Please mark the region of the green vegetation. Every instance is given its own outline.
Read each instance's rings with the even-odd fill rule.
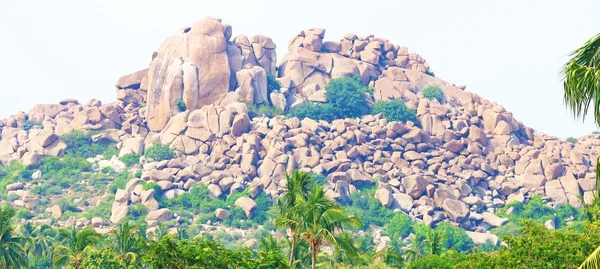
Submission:
[[[250,118],[266,116],[267,117],[272,118],[279,115],[284,115],[285,113],[280,109],[276,107],[264,104],[247,104],[248,110],[248,115]]]
[[[120,158],[121,161],[127,165],[127,167],[131,167],[139,163],[139,160],[141,156],[142,155],[138,154],[128,153],[130,154],[126,154],[121,157]]]
[[[105,155],[106,158],[119,153],[114,148],[114,143],[111,139],[105,138],[101,139],[97,142],[92,142],[92,136],[95,134],[90,132],[86,133],[79,131],[72,131],[72,132],[61,137],[62,140],[66,143],[67,147],[65,154],[74,157],[90,158],[99,155]],[[112,148],[115,150],[108,150]]]
[[[269,98],[270,98],[270,94],[275,91],[279,91],[281,87],[279,83],[276,79],[277,79],[276,76],[269,72],[266,72],[267,78],[267,90]]]
[[[439,86],[435,85],[433,85],[427,87],[420,92],[422,92],[424,97],[429,99],[432,100],[436,99],[437,101],[441,103],[443,101],[444,97],[443,91],[442,90]]]
[[[369,92],[368,88],[361,85],[360,77],[344,77],[331,80],[326,87],[326,97],[327,103],[320,104],[307,101],[292,110],[288,113],[288,117],[297,117],[301,119],[308,117],[312,119],[331,121],[335,119],[352,118],[359,117],[365,114],[369,111],[369,105],[367,101],[365,93]]]
[[[28,131],[34,127],[34,126],[43,127],[42,123],[38,121],[27,120],[23,123],[22,128],[27,131]]]
[[[160,161],[173,159],[175,156],[175,151],[168,146],[169,145],[165,145],[158,143],[154,143],[144,151],[144,157],[151,159],[155,161]]]
[[[371,113],[373,114],[377,114],[381,113],[388,121],[395,121],[402,122],[411,121],[415,123],[419,123],[416,116],[416,112],[406,107],[405,103],[399,100],[392,100],[390,101],[381,101],[375,104]]]
[[[573,137],[570,137],[566,139],[567,142],[572,143],[574,144],[578,142],[578,141],[577,139]]]
[[[186,111],[187,108],[185,102],[181,99],[176,99],[175,101],[175,105],[177,109],[179,112],[183,112]]]

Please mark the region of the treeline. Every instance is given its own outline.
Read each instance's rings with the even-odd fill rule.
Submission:
[[[0,210],[0,268],[246,268],[449,268],[577,268],[600,242],[600,227],[596,213],[591,206],[582,215],[568,206],[556,212],[544,205],[538,197],[526,204],[514,203],[510,221],[518,221],[521,225],[510,230],[504,238],[505,246],[499,247],[490,243],[475,247],[462,229],[441,223],[434,229],[422,224],[416,224],[401,214],[394,214],[384,230],[393,239],[384,249],[374,249],[371,237],[357,235],[364,224],[360,216],[349,213],[351,207],[343,207],[325,196],[322,186],[315,182],[310,174],[297,171],[288,176],[285,191],[272,207],[274,216],[268,219],[279,228],[275,233],[265,235],[254,249],[224,247],[209,233],[190,238],[183,230],[170,231],[166,226],[161,225],[151,233],[144,233],[144,228],[127,221],[114,228],[111,232],[102,235],[90,228],[78,229],[72,227],[57,229],[44,225],[36,227],[30,222],[15,224],[15,210],[6,207]],[[560,224],[556,230],[547,229],[539,222],[552,219]],[[570,223],[562,223],[568,214]],[[382,214],[373,209],[373,215]],[[400,238],[408,238],[406,243]]]

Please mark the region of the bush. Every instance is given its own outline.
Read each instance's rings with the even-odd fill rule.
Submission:
[[[422,90],[423,96],[431,100],[435,99],[439,101],[441,104],[442,100],[443,102],[444,96],[443,92],[439,86],[435,85],[431,86],[429,86]]]
[[[119,159],[129,167],[133,166],[139,163],[139,160],[141,156],[142,155],[138,154],[128,153],[130,154],[125,154]]]
[[[80,131],[72,131],[72,132],[61,137],[62,140],[66,143],[67,147],[65,153],[66,155],[70,155],[74,157],[80,157],[87,158],[94,157],[98,155],[106,154],[109,150],[114,149],[114,141],[107,139],[102,139],[97,142],[92,142],[92,133],[84,133]],[[112,152],[114,155],[114,150]]]
[[[31,129],[35,126],[37,126],[41,127],[42,125],[42,123],[38,121],[27,120],[23,123],[22,127],[24,131],[25,130],[27,131]]]
[[[393,121],[402,122],[411,121],[415,123],[418,123],[416,115],[416,112],[406,107],[405,103],[399,100],[393,100],[389,101],[382,101],[375,104],[372,111],[372,114],[377,114],[381,113],[389,121]]]
[[[318,104],[307,101],[291,110],[288,117],[297,117],[301,119],[306,117],[317,120],[322,120],[331,121],[335,119],[353,118],[362,116],[368,112],[369,106],[366,95],[369,91],[369,88],[362,86],[361,82],[359,77],[344,77],[331,80],[325,88],[325,92],[327,103],[323,104]]]
[[[386,234],[390,236],[394,240],[398,240],[399,238],[403,238],[409,235],[412,230],[413,224],[409,217],[403,214],[396,214],[390,221],[386,228],[385,227]]]
[[[284,112],[280,109],[276,107],[264,104],[247,104],[248,110],[248,115],[250,118],[266,116],[267,117],[272,118],[279,115],[284,115]]]
[[[175,103],[176,107],[179,112],[183,112],[186,111],[187,108],[185,102],[181,99],[176,99]]]
[[[572,143],[573,143],[573,144],[578,142],[578,141],[577,139],[573,137],[570,137],[566,139],[567,142]]]
[[[345,77],[331,80],[325,88],[326,92],[327,105],[335,118],[335,119],[352,118],[359,117],[367,113],[369,109],[369,105],[367,101],[365,93],[368,92],[368,88],[363,86],[362,85],[359,77]]]
[[[287,116],[290,118],[295,117],[300,119],[309,118],[316,120],[321,120],[330,121],[335,118],[330,110],[328,105],[324,104],[319,104],[309,101],[305,101],[305,102],[297,106],[288,112]]]
[[[155,161],[160,161],[173,159],[175,157],[175,153],[173,149],[171,149],[168,145],[164,145],[159,143],[154,143],[156,144],[153,144],[145,151],[144,156],[151,159]]]
[[[269,72],[267,72],[267,89],[269,98],[270,98],[270,94],[274,91],[279,91],[281,87],[279,83],[277,81],[275,75]]]

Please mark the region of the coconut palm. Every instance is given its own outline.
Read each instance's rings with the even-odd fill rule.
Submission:
[[[424,236],[420,235],[414,235],[411,241],[410,247],[404,250],[405,257],[406,261],[412,262],[418,260],[418,259],[426,254],[424,250],[426,244],[425,240],[426,240]]]
[[[352,240],[352,235],[348,232],[342,232],[336,239],[337,244],[333,246],[333,251],[332,255],[325,254],[319,257],[321,261],[318,267],[321,268],[335,268],[339,264],[356,265],[361,261],[358,248],[357,248]]]
[[[429,255],[439,255],[442,253],[443,249],[443,237],[441,233],[441,232],[432,229],[427,232],[425,243],[427,248],[427,250]]]
[[[335,231],[341,231],[346,226],[350,225],[358,227],[362,224],[358,217],[347,215],[343,207],[336,205],[336,203],[325,196],[322,186],[314,184],[306,199],[302,198],[297,201],[297,212],[302,218],[302,232],[301,236],[306,240],[310,247],[312,265],[312,269],[316,268],[317,255],[320,251],[321,245],[326,242],[333,246],[342,244],[335,235]],[[355,252],[353,255],[357,255]]]
[[[141,251],[139,238],[140,240],[139,230],[136,225],[130,225],[128,221],[125,221],[122,223],[111,232],[111,241],[113,244],[113,249],[123,263],[128,266],[136,264],[138,260]]]
[[[52,246],[54,241],[53,236],[55,235],[55,231],[48,225],[42,225],[36,228],[32,222],[28,222],[21,227],[21,234],[29,239],[25,247],[27,254],[32,255],[35,259],[36,264],[36,268],[40,268],[39,264],[41,257],[45,257],[52,256]]]
[[[286,185],[284,193],[280,197],[277,202],[277,207],[278,215],[275,221],[276,225],[287,229],[290,237],[290,244],[289,265],[294,265],[297,245],[300,238],[298,230],[301,226],[301,220],[300,215],[297,209],[297,202],[301,199],[305,199],[309,191],[312,180],[310,174],[296,170],[293,171],[291,176],[288,174],[285,175],[286,181]]]
[[[403,268],[404,266],[404,259],[401,254],[397,251],[395,247],[391,246],[388,246],[387,248],[374,254],[373,258],[376,260],[378,259],[382,261],[386,264],[394,268]]]
[[[15,214],[15,210],[8,208],[0,208],[0,269],[25,268],[29,268],[29,261],[25,249],[22,247],[26,244],[26,240],[22,237],[18,236],[14,233],[14,227],[12,223],[12,219]]]
[[[88,250],[100,242],[102,237],[91,228],[87,227],[79,231],[73,227],[71,228],[64,228],[59,230],[58,237],[61,242],[55,249],[54,266],[59,267],[69,265],[75,268],[79,268]]]
[[[564,102],[571,111],[576,119],[583,119],[588,113],[590,106],[593,107],[594,120],[597,125],[600,125],[600,33],[589,40],[581,47],[571,53],[571,59],[563,66],[564,84]],[[600,158],[597,159],[596,175],[597,191],[591,203],[584,207],[584,212],[587,219],[591,221],[596,221],[600,220],[600,197],[598,196],[600,185]],[[600,249],[596,249],[583,263],[579,268],[600,268]]]

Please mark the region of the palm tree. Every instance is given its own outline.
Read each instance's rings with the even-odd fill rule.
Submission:
[[[343,243],[338,241],[338,239],[335,235],[335,232],[343,229],[344,226],[350,225],[358,227],[361,225],[359,218],[354,216],[347,216],[344,208],[337,205],[324,194],[323,187],[314,184],[305,200],[302,196],[297,202],[297,212],[302,218],[302,227],[303,233],[300,235],[306,240],[310,247],[312,264],[312,268],[316,269],[316,261],[317,255],[320,251],[321,245],[326,242],[333,246]]]
[[[287,229],[290,235],[290,252],[288,261],[290,266],[294,265],[297,245],[300,238],[298,230],[301,226],[301,220],[297,208],[297,201],[301,199],[305,199],[312,181],[310,174],[296,170],[293,171],[291,176],[288,174],[285,175],[286,181],[286,185],[284,193],[280,197],[277,202],[277,207],[278,215],[275,221],[276,225]]]
[[[404,259],[401,254],[397,251],[395,247],[391,246],[388,246],[388,247],[381,251],[376,253],[375,254],[373,258],[382,260],[385,264],[392,266],[390,267],[399,268],[403,268],[404,266]]]
[[[565,64],[563,68],[564,82],[564,102],[574,115],[576,119],[583,119],[587,114],[591,105],[594,110],[594,120],[597,125],[600,125],[600,33],[586,42],[583,46],[572,52],[570,61]],[[598,195],[600,188],[600,155],[597,159],[596,176],[596,183],[597,189],[591,204],[584,207],[584,212],[588,220],[592,221],[596,221],[600,220],[600,198]],[[600,246],[585,260],[579,268],[600,268]]]
[[[336,239],[337,244],[333,246],[333,251],[332,255],[323,255],[320,259],[324,261],[319,264],[319,268],[324,268],[326,265],[330,268],[336,268],[336,265],[341,264],[353,265],[357,265],[361,261],[358,248],[357,248],[352,240],[352,235],[348,232],[342,232]]]
[[[428,253],[430,255],[439,255],[442,253],[443,249],[443,237],[441,233],[441,232],[432,229],[427,232],[425,243],[427,247]]]
[[[36,264],[36,268],[39,268],[40,257],[51,256],[51,249],[53,242],[52,235],[54,231],[49,225],[42,225],[36,228],[32,222],[28,222],[21,227],[21,234],[29,239],[25,247],[27,254],[31,255],[35,258]]]
[[[70,228],[64,228],[58,231],[58,237],[61,242],[55,249],[54,266],[58,267],[70,265],[77,269],[79,268],[85,256],[86,252],[100,241],[102,237],[91,228],[87,227],[79,231],[78,231],[74,227]]]
[[[29,263],[27,255],[23,247],[27,241],[22,237],[15,235],[14,231],[14,227],[12,224],[12,219],[16,212],[10,208],[0,208],[0,269],[25,268],[29,268]]]
[[[409,248],[404,250],[404,253],[406,257],[406,261],[412,262],[417,260],[421,257],[425,255],[425,238],[421,235],[414,235],[414,236],[411,241],[410,247]]]
[[[122,223],[111,232],[111,237],[113,245],[113,249],[123,263],[128,266],[135,264],[138,260],[141,249],[140,248],[140,239],[139,230],[136,225],[130,225],[128,221]]]

